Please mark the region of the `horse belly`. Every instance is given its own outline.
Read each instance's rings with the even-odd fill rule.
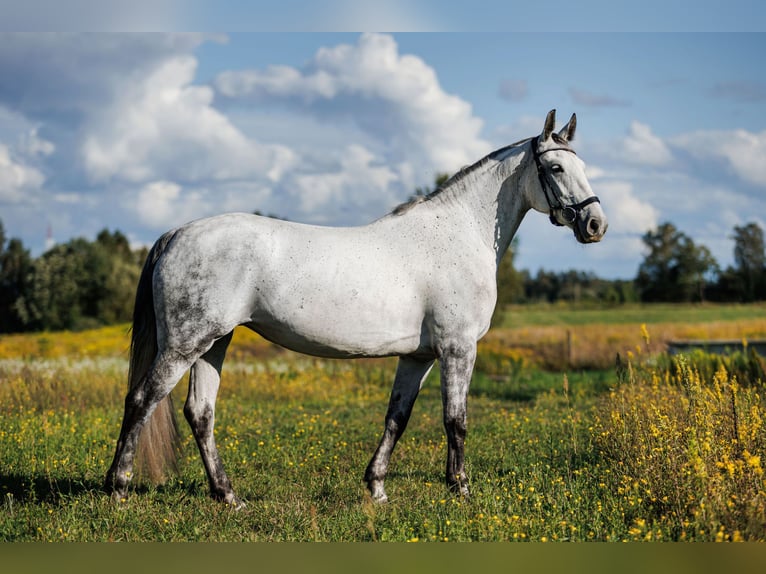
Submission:
[[[363,294],[358,288],[346,286],[339,289],[335,286],[330,293],[322,288],[321,282],[290,290],[289,297],[282,296],[265,301],[256,309],[248,326],[268,339],[289,349],[313,355],[329,357],[351,357],[400,355],[414,353],[420,348],[423,319],[422,306],[414,295],[396,298],[396,290],[377,289]]]

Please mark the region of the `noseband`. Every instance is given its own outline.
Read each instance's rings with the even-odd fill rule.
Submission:
[[[553,148],[538,152],[539,137],[535,137],[531,142],[534,160],[536,165],[538,177],[546,199],[550,209],[549,216],[551,223],[557,226],[564,226],[554,216],[554,210],[560,210],[562,217],[566,223],[571,224],[575,222],[581,210],[586,206],[592,203],[600,202],[599,198],[594,195],[576,204],[565,206],[560,198],[555,197],[554,188],[540,160],[541,155],[554,151],[565,151],[575,154],[574,150],[564,147]],[[555,198],[558,206],[554,205],[552,198]]]

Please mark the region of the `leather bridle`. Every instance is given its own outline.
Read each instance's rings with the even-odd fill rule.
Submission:
[[[566,147],[560,147],[552,148],[538,152],[539,136],[534,138],[531,142],[532,149],[538,177],[546,199],[550,209],[549,216],[550,222],[557,226],[563,226],[554,215],[554,210],[560,210],[562,219],[568,224],[573,224],[576,220],[581,210],[586,206],[600,201],[598,197],[594,195],[578,203],[570,205],[564,205],[560,198],[556,197],[552,183],[540,160],[541,155],[554,151],[565,151],[575,154],[574,150]],[[557,206],[553,203],[552,198],[556,199]]]

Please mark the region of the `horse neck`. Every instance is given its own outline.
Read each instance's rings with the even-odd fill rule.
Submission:
[[[525,187],[530,184],[527,154],[525,152],[527,145],[516,149],[509,150],[508,155],[499,159],[488,159],[448,187],[440,195],[443,202],[451,204],[450,208],[455,210],[455,204],[461,205],[462,209],[475,223],[484,241],[495,253],[498,265],[509,246],[525,214],[530,208],[526,199]]]

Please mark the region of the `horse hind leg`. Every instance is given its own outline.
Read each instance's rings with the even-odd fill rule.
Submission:
[[[384,432],[380,442],[365,472],[365,480],[373,500],[380,503],[386,503],[388,498],[384,488],[384,482],[393,449],[407,426],[413,406],[422,385],[433,365],[434,361],[421,361],[408,357],[400,357],[386,415]]]
[[[175,386],[189,366],[186,360],[177,355],[169,353],[160,353],[146,373],[128,393],[125,400],[124,415],[114,458],[106,478],[106,487],[116,501],[120,501],[126,499],[128,487],[133,475],[133,464],[140,436],[143,428],[163,399],[167,398],[170,392]],[[162,452],[168,453],[168,443],[173,437],[169,434],[174,425],[162,425],[163,432],[152,437],[153,442],[149,443],[142,442],[142,446],[148,449],[158,449]],[[151,458],[152,453],[145,453]]]
[[[208,477],[211,495],[214,499],[223,501],[237,509],[244,507],[244,503],[236,496],[223,466],[216,444],[214,434],[215,412],[215,402],[220,383],[220,376],[226,351],[232,336],[232,332],[214,343],[210,349],[191,366],[188,396],[184,408],[184,414],[191,428],[199,449]]]

